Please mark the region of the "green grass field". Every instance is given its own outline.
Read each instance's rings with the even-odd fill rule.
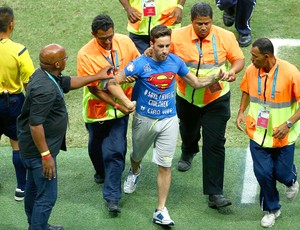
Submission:
[[[59,198],[52,212],[50,223],[63,224],[66,230],[145,230],[164,229],[151,222],[152,214],[157,204],[156,175],[157,168],[151,161],[151,154],[148,154],[143,163],[143,171],[136,192],[129,195],[124,194],[121,204],[122,212],[118,217],[110,216],[105,207],[105,203],[102,198],[102,185],[95,184],[93,180],[93,170],[85,148],[73,148],[66,152],[62,152],[58,158]],[[259,209],[257,196],[254,204],[241,204],[242,185],[244,180],[245,152],[245,148],[227,148],[227,154],[225,174],[225,195],[231,198],[233,205],[220,211],[214,210],[207,207],[207,198],[202,195],[201,162],[201,154],[195,157],[192,169],[185,173],[178,172],[173,166],[172,173],[172,183],[167,204],[170,214],[175,222],[173,229],[182,230],[199,230],[203,229],[216,230],[248,230],[261,229],[259,222],[262,217],[262,213]],[[0,199],[1,203],[0,214],[1,218],[0,225],[0,230],[25,230],[27,225],[22,203],[14,201],[13,194],[15,183],[13,167],[11,161],[11,156],[9,147],[2,147],[0,151],[1,168],[0,191]],[[282,197],[282,216],[277,220],[275,225],[272,229],[283,229],[287,230],[298,229],[299,225],[298,215],[300,206],[299,197],[292,203],[288,203],[284,196],[284,186],[279,184],[278,188]],[[299,169],[299,149],[296,161]],[[178,150],[174,162],[178,162],[179,154]],[[129,161],[126,168],[128,169]]]
[[[82,89],[68,93],[66,97],[70,118],[70,127],[67,134],[67,143],[69,150],[60,154],[58,158],[59,194],[58,200],[52,212],[50,223],[62,224],[66,230],[116,230],[163,229],[151,222],[152,214],[156,206],[157,201],[156,180],[157,168],[151,161],[151,150],[144,160],[143,165],[143,171],[136,193],[129,195],[124,195],[122,201],[122,213],[117,217],[110,216],[106,211],[102,197],[102,185],[95,184],[93,180],[94,172],[87,153],[87,135],[81,115],[81,105]],[[176,223],[173,229],[181,230],[218,229],[239,229],[243,230],[261,229],[259,224],[262,216],[259,206],[257,196],[254,203],[242,204],[241,199],[244,179],[246,148],[248,144],[248,137],[236,129],[235,122],[241,93],[239,89],[239,83],[243,73],[239,73],[237,81],[231,84],[232,94],[232,117],[228,123],[226,148],[225,195],[232,199],[233,205],[221,211],[213,210],[207,207],[207,198],[202,195],[202,172],[201,153],[196,157],[191,170],[185,173],[180,173],[173,166],[172,173],[172,183],[167,204],[170,214]],[[92,38],[90,26],[92,20],[98,13],[107,13],[114,19],[116,32],[127,34],[126,27],[126,15],[118,1],[100,0],[81,0],[77,1],[67,0],[57,1],[37,0],[0,0],[0,5],[7,5],[13,8],[15,12],[15,29],[12,39],[25,45],[29,50],[36,68],[39,64],[38,57],[40,49],[45,45],[51,43],[59,43],[66,48],[69,58],[64,74],[69,75],[76,75],[76,56],[78,51],[86,42]],[[299,38],[300,18],[298,7],[298,0],[290,0],[284,1],[275,0],[271,1],[258,1],[252,19],[252,34],[254,39],[265,36],[270,38],[293,39]],[[15,202],[13,196],[15,185],[14,171],[11,159],[11,152],[7,139],[3,138],[0,143],[0,230],[18,230],[27,229],[27,224],[22,202]],[[298,218],[300,205],[298,196],[294,203],[289,203],[284,199],[284,185],[278,185],[282,200],[282,214],[272,229],[298,229],[300,224]],[[288,60],[300,69],[300,47],[291,47],[283,46],[278,49],[278,57]],[[222,13],[216,8],[214,0],[206,0],[214,9],[214,24],[224,27],[222,21]],[[184,10],[183,26],[190,22],[190,7],[197,1],[187,0]],[[246,59],[246,65],[250,64],[249,47],[243,49]],[[296,149],[296,164],[299,169],[300,149]],[[179,146],[174,159],[175,166],[180,155]],[[127,159],[126,172],[129,166],[129,153]],[[228,30],[236,33],[233,27]],[[130,140],[130,128],[127,136]]]

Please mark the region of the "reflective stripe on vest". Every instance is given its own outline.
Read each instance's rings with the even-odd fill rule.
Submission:
[[[272,137],[273,131],[273,127],[278,127],[282,124],[286,122],[298,109],[298,102],[295,101],[288,106],[280,107],[279,105],[270,108],[270,113],[271,115],[269,119],[269,124],[267,130],[263,128],[256,126],[257,118],[259,110],[265,107],[261,104],[254,102],[253,98],[250,98],[249,110],[248,114],[246,118],[246,132],[250,138],[263,147],[271,148],[278,147],[282,147],[294,143],[299,135],[300,127],[300,123],[298,122],[294,124],[292,128],[290,128],[289,132],[284,139],[278,139]],[[265,131],[268,133],[265,136]]]
[[[183,80],[177,76],[177,94],[189,102],[199,107],[204,107],[204,106],[229,92],[230,87],[228,82],[222,82],[224,81],[219,82],[220,86],[221,86],[222,90],[212,93],[210,92],[209,87],[202,88],[198,89],[194,89]],[[203,57],[201,46],[197,40],[195,41],[199,55],[199,59],[198,64],[187,62],[185,62],[190,71],[198,77],[208,77],[219,73],[220,69],[226,72],[230,71],[229,70],[229,66],[227,61],[225,62],[219,63],[218,58],[216,40],[214,34],[212,37],[212,43],[214,55],[214,64],[210,64],[204,63],[205,64],[200,64]]]
[[[284,139],[280,139],[274,138],[272,136],[274,129],[278,127],[284,123],[294,114],[295,114],[299,107],[298,103],[295,98],[291,98],[290,101],[285,101],[279,100],[275,98],[277,79],[278,79],[279,63],[274,72],[274,78],[270,78],[266,74],[264,82],[265,86],[262,92],[262,82],[260,74],[260,70],[258,71],[257,90],[257,96],[250,96],[250,105],[248,114],[246,118],[246,131],[250,138],[263,147],[272,148],[276,147],[281,147],[292,144],[296,141],[300,131],[300,123],[298,122],[294,124],[292,128],[290,128],[289,132]],[[270,115],[267,129],[256,126],[257,118],[259,111],[266,108],[270,111]],[[270,83],[268,89],[272,85],[271,90],[266,89],[267,81],[274,80]],[[269,91],[269,95],[265,93]]]

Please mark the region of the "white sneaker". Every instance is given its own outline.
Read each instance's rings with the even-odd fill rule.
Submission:
[[[136,190],[137,182],[138,184],[138,179],[140,175],[142,166],[140,164],[140,169],[138,174],[134,174],[131,168],[131,166],[128,172],[127,176],[124,182],[124,192],[128,194],[132,193]]]
[[[265,214],[261,221],[261,226],[266,228],[271,227],[275,224],[275,219],[279,217],[281,213],[280,209],[278,210],[274,213],[270,212],[265,212]]]
[[[155,210],[155,212],[153,214],[153,222],[157,224],[164,225],[174,225],[174,221],[170,218],[170,216],[166,207],[165,206],[163,210]]]
[[[15,192],[15,196],[14,197],[16,201],[23,201],[24,199],[24,191],[18,188],[16,188]]]
[[[286,187],[285,194],[286,194],[286,198],[290,201],[293,201],[297,195],[299,190],[299,183],[296,181],[292,186],[288,187]]]

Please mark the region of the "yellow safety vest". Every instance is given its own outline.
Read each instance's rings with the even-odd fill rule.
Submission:
[[[155,5],[156,9],[156,16],[153,16],[149,17],[143,16],[143,1],[141,0],[129,0],[129,4],[134,8],[139,11],[142,15],[142,16],[141,20],[135,23],[128,22],[127,30],[132,33],[138,35],[149,35],[149,31],[155,26],[161,24],[163,24],[167,26],[171,29],[178,28],[180,28],[181,24],[171,25],[174,19],[169,17],[175,8],[178,3],[178,0],[154,0]]]

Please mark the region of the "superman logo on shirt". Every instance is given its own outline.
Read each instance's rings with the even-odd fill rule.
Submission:
[[[157,74],[153,74],[148,78],[148,82],[157,87],[160,91],[164,91],[165,89],[169,88],[169,87],[172,83],[175,77],[175,74],[172,72],[165,72],[163,73]]]

